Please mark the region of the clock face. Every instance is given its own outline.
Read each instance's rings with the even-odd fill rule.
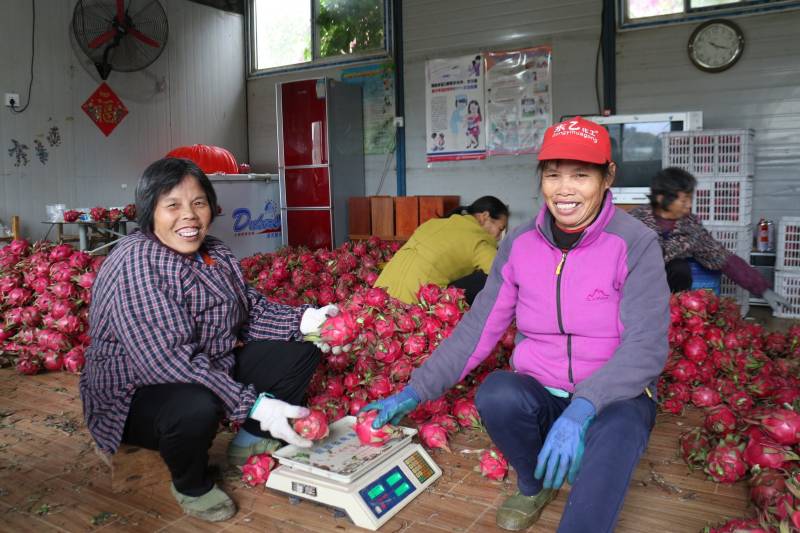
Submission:
[[[733,65],[740,57],[743,49],[744,43],[743,35],[737,26],[728,21],[713,20],[700,25],[693,33],[689,42],[689,54],[692,61],[698,68],[711,72],[718,72],[726,69]]]

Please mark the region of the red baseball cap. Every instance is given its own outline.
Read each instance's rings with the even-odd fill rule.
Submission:
[[[598,164],[604,164],[611,161],[611,145],[608,131],[600,125],[578,116],[549,127],[545,133],[542,146],[538,156],[538,161],[561,159],[574,160]]]

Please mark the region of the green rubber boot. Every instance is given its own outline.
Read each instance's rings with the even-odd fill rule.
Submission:
[[[250,456],[267,452],[271,453],[277,450],[283,446],[283,442],[269,438],[265,438],[247,446],[243,446],[235,445],[232,440],[228,447],[227,452],[228,464],[236,466],[240,466],[244,465]]]
[[[171,490],[173,495],[185,514],[189,515],[208,522],[217,522],[227,520],[234,516],[237,510],[234,502],[227,494],[215,485],[210,491],[201,496],[195,497],[184,495],[178,492],[171,483]]]
[[[526,529],[536,522],[540,516],[543,509],[555,497],[558,491],[550,489],[542,489],[539,493],[533,496],[525,496],[519,493],[508,497],[498,510],[496,514],[496,524],[501,528],[506,530],[517,531]]]

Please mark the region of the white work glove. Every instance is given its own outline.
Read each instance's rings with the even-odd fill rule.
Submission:
[[[319,335],[320,329],[323,323],[330,317],[338,315],[339,311],[338,306],[330,304],[320,308],[310,308],[306,310],[302,316],[300,326],[300,332],[304,335]]]
[[[274,437],[300,447],[312,447],[312,441],[303,438],[294,432],[288,420],[290,418],[294,419],[308,416],[309,410],[304,407],[289,404],[262,394],[258,398],[250,412],[249,417],[258,421],[262,431],[267,431]]]
[[[781,306],[787,310],[791,310],[792,306],[785,298],[770,289],[766,289],[762,295],[762,297],[768,304],[771,308],[773,313],[781,311]]]

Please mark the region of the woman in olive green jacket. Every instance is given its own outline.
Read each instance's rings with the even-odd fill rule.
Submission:
[[[494,196],[483,196],[467,207],[460,206],[441,218],[428,220],[416,229],[404,246],[390,260],[375,283],[376,287],[386,288],[390,295],[406,303],[417,303],[417,291],[421,285],[432,283],[443,287],[451,285],[465,289],[465,296],[469,304],[483,287],[497,251],[498,240],[508,224],[509,208]]]

